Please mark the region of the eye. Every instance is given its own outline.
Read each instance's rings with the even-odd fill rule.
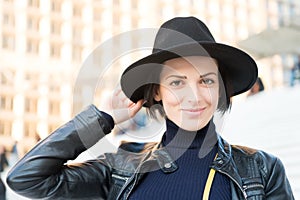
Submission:
[[[184,84],[182,80],[175,80],[170,82],[170,86],[174,86],[174,87],[183,85]]]
[[[200,82],[202,84],[204,84],[208,86],[213,84],[216,82],[212,79],[207,79],[209,78],[205,79],[201,79]]]

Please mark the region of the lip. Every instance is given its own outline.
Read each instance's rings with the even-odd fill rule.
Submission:
[[[198,116],[202,114],[206,108],[205,107],[203,108],[190,108],[182,109],[180,110],[187,114],[189,115]]]
[[[205,106],[204,108],[192,108],[188,109],[190,108],[185,108],[181,109],[181,110],[189,112],[197,112],[205,110]]]

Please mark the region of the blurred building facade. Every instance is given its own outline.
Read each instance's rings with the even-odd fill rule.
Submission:
[[[82,64],[86,58],[98,45],[112,37],[125,31],[141,28],[157,28],[163,22],[175,16],[186,16],[193,15],[198,17],[207,23],[218,42],[236,45],[238,40],[242,40],[269,27],[278,27],[283,23],[287,23],[295,16],[300,15],[300,3],[296,0],[159,0],[146,1],[130,0],[3,0],[0,4],[0,17],[2,21],[0,28],[0,42],[1,59],[0,70],[0,143],[13,144],[13,140],[21,141],[26,140],[33,141],[37,138],[43,138],[59,126],[70,119],[75,112],[83,108],[88,102],[84,102],[83,98],[87,91],[94,96],[97,105],[103,97],[104,92],[114,88],[121,71],[126,67],[122,61],[112,72],[105,85],[99,89],[99,94],[94,95],[95,91],[91,88],[83,87],[78,89],[79,94],[74,103],[74,85]],[[270,88],[285,84],[284,67],[285,58],[279,55],[261,61],[260,72],[266,80],[266,86]],[[132,42],[127,44],[133,46],[144,38],[132,38]],[[116,43],[113,48],[109,49],[105,53],[113,51],[122,44]],[[127,60],[128,64],[133,60]]]

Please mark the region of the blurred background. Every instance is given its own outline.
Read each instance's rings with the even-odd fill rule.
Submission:
[[[114,89],[123,70],[132,62],[151,52],[150,48],[125,57],[120,56],[110,69],[109,76],[102,76],[101,85],[95,89],[89,82],[97,82],[97,77],[92,77],[75,86],[81,68],[87,58],[97,47],[116,35],[132,30],[146,28],[157,28],[165,21],[176,16],[196,16],[207,24],[214,36],[216,41],[238,47],[249,53],[258,62],[260,82],[250,91],[233,99],[232,115],[224,125],[224,136],[228,141],[264,149],[279,156],[283,160],[296,197],[300,197],[300,173],[295,169],[300,163],[299,131],[300,113],[299,105],[300,99],[300,0],[154,0],[148,1],[124,0],[0,0],[0,17],[2,22],[0,26],[0,130],[0,144],[5,147],[10,166],[20,158],[40,140],[71,118],[88,104],[93,103],[100,106],[104,104],[108,93]],[[97,53],[98,66],[103,68],[104,60],[125,44],[115,39],[112,47]],[[134,50],[148,37],[133,37],[126,42],[126,46]],[[85,96],[92,96],[92,102]]]

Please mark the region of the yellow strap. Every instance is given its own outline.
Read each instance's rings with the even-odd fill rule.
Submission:
[[[211,168],[207,179],[204,191],[202,200],[209,200],[210,189],[211,189],[212,184],[215,174],[216,170],[212,168]],[[216,155],[214,160],[216,159],[217,155]]]
[[[213,180],[214,179],[215,171],[214,169],[211,169],[209,173],[208,179],[207,179],[205,187],[203,196],[202,200],[207,200],[209,199],[209,195]]]

